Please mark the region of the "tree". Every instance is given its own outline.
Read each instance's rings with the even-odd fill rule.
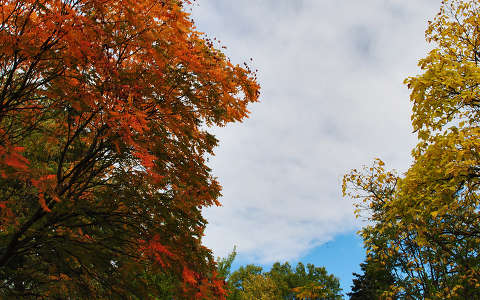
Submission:
[[[235,245],[231,253],[225,258],[218,257],[217,260],[217,271],[218,275],[226,280],[228,280],[229,277],[231,273],[231,269],[233,261],[234,261],[237,254],[236,250],[236,246]]]
[[[242,290],[239,295],[240,295],[239,299],[244,300],[258,299],[259,300],[281,300],[282,298],[279,294],[278,289],[274,281],[271,277],[265,276],[261,274],[250,274],[244,278],[242,285]]]
[[[306,269],[302,262],[298,263],[292,281],[296,284],[292,289],[295,293],[295,299],[327,299],[331,300],[342,299],[340,284],[338,278],[331,274],[328,274],[324,267],[316,267],[312,264],[307,264]]]
[[[280,290],[283,299],[342,299],[340,285],[338,278],[331,274],[328,274],[324,267],[316,267],[312,264],[307,264],[306,269],[304,264],[299,262],[294,271],[288,262],[283,264],[275,263],[267,274],[270,277],[276,282]]]
[[[219,204],[220,186],[206,164],[206,155],[212,155],[217,141],[207,127],[241,120],[247,116],[247,105],[258,100],[259,90],[255,76],[249,69],[233,65],[210,41],[194,30],[193,22],[185,11],[188,0],[127,1],[123,0],[0,0],[0,153],[0,295],[5,298],[61,297],[67,293],[73,298],[124,297],[156,297],[151,288],[159,278],[173,278],[175,294],[189,299],[206,297],[223,298],[223,282],[218,279],[210,250],[200,244],[206,222],[201,213],[202,207]]]
[[[479,80],[480,10],[478,1],[453,1],[443,1],[440,12],[426,31],[427,41],[434,43],[436,47],[419,64],[424,73],[407,79],[406,83],[411,90],[411,99],[413,103],[412,125],[420,141],[412,152],[414,161],[412,165],[403,177],[394,175],[383,168],[383,162],[377,161],[371,168],[359,172],[355,170],[345,177],[344,190],[353,197],[362,200],[365,215],[373,222],[361,231],[368,251],[375,253],[379,262],[388,257],[393,267],[395,283],[384,295],[421,299],[473,299],[479,297],[480,277],[480,264],[478,250],[480,246],[479,201],[480,156],[479,105]]]
[[[246,282],[251,282],[254,277],[259,276],[263,276],[262,270],[263,271],[262,267],[251,264],[240,267],[229,276],[227,284],[230,288],[230,292],[227,298],[229,300],[233,300],[246,299],[245,290],[246,286],[244,285],[249,285],[249,293],[253,293],[252,289],[254,288]],[[264,286],[271,287],[270,282],[266,282]]]
[[[360,264],[361,270],[363,274],[353,273],[354,277],[355,277],[352,282],[351,292],[347,294],[350,298],[350,300],[358,300],[381,299],[383,292],[389,289],[395,282],[389,266],[386,266],[378,263],[378,259],[371,257],[367,257],[366,261]]]
[[[231,295],[235,293],[235,289],[232,284],[230,280],[231,270],[232,264],[237,254],[236,250],[236,246],[235,245],[231,253],[225,258],[217,257],[217,269],[218,277],[223,279],[226,284],[226,289],[227,295]]]
[[[244,299],[342,299],[339,280],[334,275],[328,274],[324,267],[316,267],[312,264],[308,264],[306,269],[302,263],[298,263],[294,271],[288,262],[281,264],[277,262],[272,265],[270,272],[264,272],[261,266],[249,265],[243,266],[229,276],[228,285],[233,288],[227,299],[231,300]]]
[[[268,273],[268,276],[272,278],[276,282],[277,286],[282,297],[288,299],[294,297],[295,293],[293,290],[294,287],[301,285],[294,271],[291,266],[288,262],[283,263],[275,262]]]

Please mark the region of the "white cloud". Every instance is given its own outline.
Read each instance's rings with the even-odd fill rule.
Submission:
[[[415,64],[428,51],[423,37],[427,22],[439,10],[440,0],[336,0],[245,0],[241,1],[201,0],[192,10],[199,30],[219,39],[229,48],[225,51],[233,62],[241,63],[253,58],[262,88],[261,103],[250,106],[251,118],[242,123],[214,130],[221,142],[210,164],[223,187],[222,207],[206,209],[205,215],[209,223],[204,241],[218,255],[224,256],[235,244],[242,255],[260,263],[297,258],[313,247],[327,241],[337,234],[355,228],[358,224],[353,217],[351,203],[341,198],[341,178],[349,169],[372,163],[373,157],[381,157],[392,167],[405,171],[410,161],[409,153],[416,140],[411,133],[408,91],[402,84],[404,78],[419,72]]]

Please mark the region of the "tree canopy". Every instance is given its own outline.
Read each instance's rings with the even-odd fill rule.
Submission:
[[[306,269],[303,263],[299,262],[294,270],[288,262],[282,264],[278,262],[274,263],[269,271],[265,272],[261,266],[250,264],[244,266],[240,266],[236,271],[230,272],[231,265],[236,255],[235,247],[233,252],[225,258],[218,258],[218,273],[226,280],[227,286],[227,300],[234,300],[265,299],[265,300],[284,299],[292,300],[299,299],[343,299],[341,292],[339,280],[334,275],[328,274],[324,267],[316,267],[312,264],[307,264]]]
[[[186,10],[189,0],[42,0],[0,0],[0,185],[0,297],[59,297],[68,293],[72,298],[123,297],[161,297],[159,278],[173,278],[175,292],[185,298],[224,297],[223,282],[217,277],[211,251],[200,244],[206,222],[200,213],[203,207],[217,205],[221,187],[206,164],[206,156],[211,155],[218,141],[207,129],[213,125],[222,126],[247,117],[247,104],[257,101],[260,92],[254,73],[247,67],[234,66],[213,43],[196,30]]]
[[[363,274],[353,273],[354,277],[352,281],[351,292],[347,293],[351,300],[360,300],[381,299],[384,291],[388,290],[394,283],[394,276],[392,275],[391,264],[381,264],[377,258],[371,256],[367,256],[367,260],[359,265]]]
[[[358,199],[358,212],[373,222],[361,231],[368,253],[373,253],[379,263],[391,265],[395,281],[385,292],[384,296],[419,299],[472,299],[480,297],[480,264],[478,252],[480,245],[479,203],[480,169],[480,123],[480,69],[479,65],[480,53],[480,5],[478,1],[442,1],[441,11],[429,25],[426,33],[427,41],[433,43],[434,49],[418,63],[422,71],[420,75],[408,78],[405,82],[411,90],[411,100],[413,104],[412,123],[414,131],[418,134],[419,143],[412,152],[413,164],[403,176],[386,170],[382,161],[378,160],[369,168],[354,170],[344,177],[344,193]]]

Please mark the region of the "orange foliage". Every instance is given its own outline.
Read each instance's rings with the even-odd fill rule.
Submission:
[[[19,251],[37,238],[35,226],[48,219],[52,234],[59,234],[61,226],[53,221],[76,213],[82,222],[95,215],[95,210],[114,215],[124,214],[129,218],[117,219],[131,235],[126,250],[142,254],[134,259],[152,260],[165,268],[172,268],[192,291],[221,297],[223,288],[213,274],[214,266],[210,251],[199,246],[205,223],[200,213],[202,207],[219,204],[220,187],[205,164],[206,154],[212,154],[217,141],[205,128],[214,125],[221,126],[244,119],[248,115],[247,105],[258,100],[259,90],[255,75],[249,69],[234,65],[200,33],[194,30],[194,25],[185,9],[190,1],[170,0],[0,0],[0,119],[0,173],[3,180],[13,181],[37,200],[35,205],[25,200],[10,203],[15,198],[1,199],[2,223],[0,233],[9,241],[0,257],[0,267],[6,267],[15,255],[34,255],[31,250]],[[60,231],[80,241],[88,237],[89,243],[101,239],[84,227],[82,235],[76,230]],[[171,215],[181,216],[176,221],[183,232],[170,232],[163,224]],[[131,187],[137,187],[135,199],[121,196]],[[69,278],[74,282],[72,274],[58,273]],[[136,225],[126,220],[140,218]],[[89,216],[82,216],[87,207],[91,212]],[[187,251],[181,246],[187,243],[192,246]],[[8,215],[3,213],[5,207],[12,208]],[[98,198],[107,193],[110,198]],[[182,264],[177,271],[174,264]],[[7,228],[6,224],[17,224]]]

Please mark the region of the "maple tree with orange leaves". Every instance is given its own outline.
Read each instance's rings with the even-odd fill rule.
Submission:
[[[221,187],[206,164],[206,155],[212,155],[218,140],[208,131],[209,126],[221,126],[244,119],[248,114],[247,105],[258,100],[259,90],[255,75],[249,68],[235,65],[196,29],[185,8],[191,3],[184,0],[0,0],[0,293],[1,297],[64,298],[153,298],[162,296],[161,286],[153,278],[165,276],[174,280],[172,290],[178,298],[197,299],[222,299],[225,294],[223,279],[217,276],[211,251],[200,244],[206,223],[200,212],[204,206],[217,205]]]

